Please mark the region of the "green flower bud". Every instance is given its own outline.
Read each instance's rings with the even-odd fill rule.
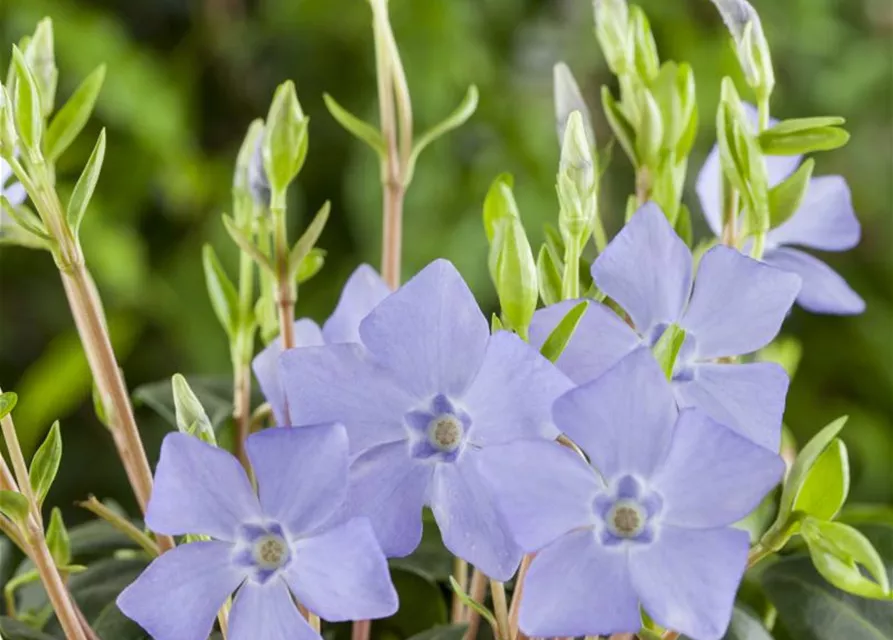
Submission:
[[[274,97],[267,117],[262,149],[263,165],[274,195],[284,196],[285,192],[300,170],[306,157],[308,142],[308,118],[304,115],[297,97],[293,81],[288,81],[279,86]]]
[[[563,143],[568,121],[572,112],[577,111],[581,114],[584,128],[590,147],[595,147],[596,141],[595,135],[591,125],[591,115],[580,91],[579,87],[567,65],[563,62],[559,62],[553,68],[554,90],[554,96],[557,130],[559,143]]]
[[[595,168],[591,148],[580,111],[570,113],[562,147],[557,187],[560,202],[559,227],[565,243],[580,246],[586,241],[592,230],[596,213],[596,183]]]
[[[629,11],[626,0],[593,0],[593,4],[595,23],[595,32],[610,69],[616,75],[621,75],[632,72],[634,61],[634,40],[631,32]]]
[[[644,11],[638,6],[634,6],[629,9],[630,14],[631,26],[634,42],[634,52],[635,66],[639,75],[646,83],[650,83],[658,74],[660,66],[660,62],[654,37],[647,17]]]
[[[764,34],[759,16],[753,7],[745,0],[713,0],[733,38],[739,62],[748,85],[761,97],[768,97],[774,88],[775,80],[769,47]]]
[[[531,247],[520,219],[514,217],[503,220],[496,235],[497,242],[491,248],[497,252],[495,263],[495,283],[505,325],[526,339],[528,328],[536,308],[539,296],[537,268]]]

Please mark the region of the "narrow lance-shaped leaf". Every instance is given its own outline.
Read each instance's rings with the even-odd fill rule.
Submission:
[[[54,109],[56,92],[58,81],[58,71],[55,61],[54,34],[52,20],[44,17],[38,24],[34,33],[23,52],[34,77],[40,93],[41,117],[48,117]]]
[[[456,129],[467,121],[473,114],[477,108],[479,97],[476,85],[471,85],[459,106],[448,116],[442,121],[421,135],[414,145],[407,163],[406,172],[404,176],[404,184],[410,184],[419,155],[427,146],[450,131]]]
[[[330,95],[326,93],[323,96],[327,108],[334,119],[345,129],[359,139],[367,144],[381,157],[385,157],[387,153],[386,142],[378,129],[354,115],[343,107]]]
[[[44,155],[48,161],[53,162],[69,147],[83,129],[92,113],[105,78],[106,66],[103,64],[93,71],[80,85],[61,109],[54,116],[47,130],[44,142]]]
[[[55,421],[46,438],[33,457],[29,471],[32,490],[39,506],[42,505],[57,475],[62,455],[62,442],[59,422]]]
[[[206,244],[203,248],[203,263],[206,285],[213,309],[227,334],[231,337],[235,334],[238,321],[238,315],[239,303],[237,290],[225,272],[211,244]]]
[[[769,190],[769,201],[770,221],[771,227],[778,227],[789,219],[799,208],[806,194],[816,161],[810,158],[803,162],[797,170],[783,181]]]
[[[588,307],[587,301],[582,301],[573,307],[556,326],[547,338],[540,350],[541,354],[553,363],[557,361],[567,346]]]
[[[0,195],[0,207],[16,224],[19,228],[35,237],[41,244],[41,246],[46,246],[54,241],[46,231],[41,220],[26,208],[13,206],[5,196]]]
[[[539,292],[544,305],[548,306],[556,303],[562,300],[562,280],[561,271],[554,261],[548,247],[544,244],[540,249],[537,259],[537,268]]]
[[[49,524],[46,533],[46,542],[55,563],[57,567],[63,567],[69,565],[71,561],[71,549],[70,538],[62,517],[61,510],[57,507],[53,507]]]
[[[610,90],[607,86],[603,86],[601,93],[604,112],[610,126],[617,140],[634,166],[638,166],[639,162],[635,144],[636,138],[635,130],[632,124],[620,108]]]
[[[846,122],[845,118],[834,116],[824,116],[820,117],[815,117],[791,119],[784,120],[772,126],[770,130],[777,134],[786,134],[797,133],[818,128],[842,126]]]
[[[252,239],[245,235],[230,216],[224,215],[223,220],[224,226],[230,236],[241,250],[251,256],[256,263],[271,274],[275,274],[275,270],[273,265],[268,256],[264,255],[253,242]]]
[[[92,197],[103,165],[106,147],[106,133],[104,128],[100,134],[92,153],[73,191],[67,207],[67,217],[68,223],[76,236],[84,215]]]
[[[16,74],[15,93],[15,117],[18,133],[25,148],[33,153],[39,152],[43,128],[43,118],[41,113],[39,89],[34,78],[20,49],[13,45],[13,65]]]
[[[29,506],[27,498],[20,493],[8,490],[0,490],[0,512],[21,527],[28,518],[29,510]]]
[[[814,152],[832,150],[844,146],[849,140],[850,134],[844,130],[837,127],[830,127],[826,126],[787,133],[780,133],[773,128],[765,131],[759,135],[759,145],[765,155],[797,155]]]
[[[850,484],[849,462],[846,446],[839,438],[835,438],[818,458],[807,474],[802,487],[793,503],[793,510],[824,520],[832,520],[843,506],[848,495]]]
[[[294,280],[304,258],[308,256],[318,241],[327,223],[331,208],[330,202],[326,201],[317,213],[305,231],[292,248],[289,255],[289,275],[290,279]]]

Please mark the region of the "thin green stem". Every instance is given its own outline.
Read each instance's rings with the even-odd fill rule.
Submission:
[[[562,285],[562,298],[566,300],[574,300],[580,297],[579,265],[580,259],[580,250],[573,238],[565,244],[564,269]]]
[[[135,542],[152,557],[156,557],[160,554],[160,550],[157,544],[147,535],[128,520],[101,503],[95,496],[90,496],[87,501],[79,502],[78,506],[88,510],[103,520],[110,524],[116,529]]]
[[[499,581],[491,579],[490,584],[491,595],[493,603],[494,612],[497,622],[498,635],[501,640],[509,640],[509,625],[508,610],[505,589],[503,583]]]
[[[467,592],[468,586],[468,562],[457,556],[453,560],[453,566],[452,575],[462,592]],[[466,610],[464,604],[458,594],[454,593],[452,597],[451,612],[451,622],[454,624],[462,622],[464,619]]]

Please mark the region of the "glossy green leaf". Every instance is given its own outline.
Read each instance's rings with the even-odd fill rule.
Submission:
[[[832,520],[844,504],[849,493],[850,479],[850,471],[846,446],[839,438],[835,438],[821,454],[807,474],[793,505],[793,511],[801,512],[822,520]]]
[[[583,301],[574,306],[562,319],[549,335],[540,350],[541,354],[551,362],[556,363],[572,338],[575,331],[588,307],[589,302]]]
[[[409,640],[463,640],[467,628],[467,624],[453,624],[451,625],[445,625],[437,626],[429,630],[412,636]]]
[[[806,194],[815,164],[814,160],[810,158],[801,164],[796,171],[781,182],[769,190],[769,200],[770,222],[772,228],[778,227],[789,219],[799,208]]]
[[[42,505],[45,498],[56,478],[61,460],[63,449],[59,422],[55,421],[50,429],[43,443],[38,449],[33,457],[29,471],[31,486],[38,505]]]
[[[334,119],[345,129],[359,139],[367,144],[382,158],[386,157],[387,151],[385,140],[378,129],[357,117],[341,106],[333,97],[326,93],[323,97],[327,108]]]
[[[76,237],[87,208],[91,200],[103,166],[106,147],[106,133],[103,129],[70,198],[67,208],[67,220]]]
[[[103,64],[93,71],[81,84],[53,118],[48,127],[44,141],[44,155],[48,161],[53,162],[72,144],[89,120],[105,79],[106,66]]]
[[[0,512],[14,522],[18,523],[21,526],[27,519],[29,512],[29,505],[26,497],[18,492],[7,490],[0,490]]]
[[[328,221],[331,208],[330,202],[326,201],[317,213],[305,231],[292,248],[289,255],[289,274],[291,279],[295,279],[303,261],[308,256],[315,246],[319,239]]]
[[[16,393],[7,391],[0,394],[0,419],[5,418],[14,408],[17,403],[18,398]]]
[[[418,158],[422,151],[434,141],[465,123],[474,113],[478,105],[479,95],[476,85],[471,85],[462,101],[456,109],[443,120],[421,135],[414,144],[408,161],[404,181],[406,185],[411,181]]]
[[[555,263],[547,246],[543,245],[540,249],[537,259],[537,269],[539,292],[544,305],[548,306],[556,303],[562,300],[562,278],[561,271]]]
[[[763,153],[767,155],[797,155],[815,152],[832,150],[844,146],[850,140],[850,134],[844,130],[836,127],[819,127],[786,133],[780,133],[774,128],[770,128],[759,135],[759,143]]]
[[[636,133],[632,124],[620,108],[610,90],[607,86],[603,86],[601,91],[602,103],[604,112],[610,126],[616,138],[634,166],[638,166],[639,161],[636,151]]]
[[[814,566],[823,577],[836,587],[850,593],[867,598],[881,599],[893,601],[885,566],[879,554],[865,536],[853,527],[838,522],[827,522],[808,517],[801,526],[801,534],[807,543]],[[864,575],[863,569],[869,576]]]
[[[488,240],[492,245],[498,223],[508,218],[518,218],[519,214],[512,192],[514,181],[511,174],[502,173],[492,183],[485,198],[483,210],[483,220],[485,231]]]
[[[238,293],[234,285],[227,275],[214,250],[210,243],[203,246],[202,259],[206,285],[213,310],[228,336],[234,337],[238,323],[239,309]]]
[[[205,410],[184,376],[178,373],[173,376],[171,381],[177,427],[183,433],[194,436],[214,446],[216,442],[213,426]]]
[[[39,90],[35,79],[20,49],[13,44],[12,61],[16,76],[15,93],[15,118],[18,134],[24,147],[33,153],[38,152],[40,148],[44,125],[41,111]]]
[[[55,506],[52,510],[49,524],[46,531],[46,541],[51,554],[57,567],[68,566],[71,562],[71,547],[70,538],[62,517],[61,510]]]

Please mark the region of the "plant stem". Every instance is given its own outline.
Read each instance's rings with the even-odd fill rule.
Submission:
[[[452,575],[463,592],[467,592],[468,586],[468,565],[466,561],[456,556],[453,560],[453,568]],[[464,622],[465,614],[465,607],[461,599],[454,593],[452,598],[451,613],[451,622],[454,624]]]
[[[485,597],[488,583],[488,579],[486,575],[478,569],[475,568],[472,574],[469,596],[474,601],[479,603],[483,601]],[[480,626],[481,614],[469,607],[467,620],[468,624],[467,630],[465,636],[465,640],[475,640]]]
[[[522,560],[515,583],[515,587],[510,606],[509,613],[509,636],[510,640],[519,637],[518,619],[520,603],[523,596],[524,581],[533,558],[533,554],[526,554]]]
[[[562,298],[565,300],[574,300],[579,299],[580,295],[579,269],[580,255],[580,251],[575,239],[569,238],[570,241],[566,243],[564,261],[564,271],[562,283]]]
[[[734,248],[737,246],[737,230],[739,199],[739,194],[723,174],[722,181],[722,225],[723,223],[721,242],[725,245]]]
[[[351,640],[368,640],[371,633],[371,620],[362,620],[360,621],[355,621],[352,628]]]
[[[496,617],[499,638],[503,640],[509,640],[509,626],[508,611],[504,586],[502,582],[491,579],[490,584],[491,595],[493,603],[495,617]]]
[[[91,512],[108,523],[136,543],[152,557],[157,557],[160,553],[158,546],[151,538],[125,518],[119,515],[100,502],[95,496],[90,496],[87,501],[76,503],[81,507]]]
[[[651,172],[647,166],[641,166],[636,173],[636,195],[637,205],[640,207],[644,205],[650,199],[653,186]]]
[[[289,276],[289,248],[288,244],[284,194],[274,194],[274,203],[271,209],[274,222],[274,263],[276,267],[276,298],[279,315],[280,332],[283,349],[290,349],[295,347],[294,321],[295,288]]]
[[[236,337],[231,346],[234,384],[233,397],[233,417],[236,427],[235,452],[246,471],[250,472],[250,466],[245,449],[245,442],[250,432],[251,410],[251,360],[253,356],[254,338],[254,327],[249,325],[249,319],[252,311],[254,292],[254,263],[250,255],[240,251],[239,286],[239,325],[236,331]]]

